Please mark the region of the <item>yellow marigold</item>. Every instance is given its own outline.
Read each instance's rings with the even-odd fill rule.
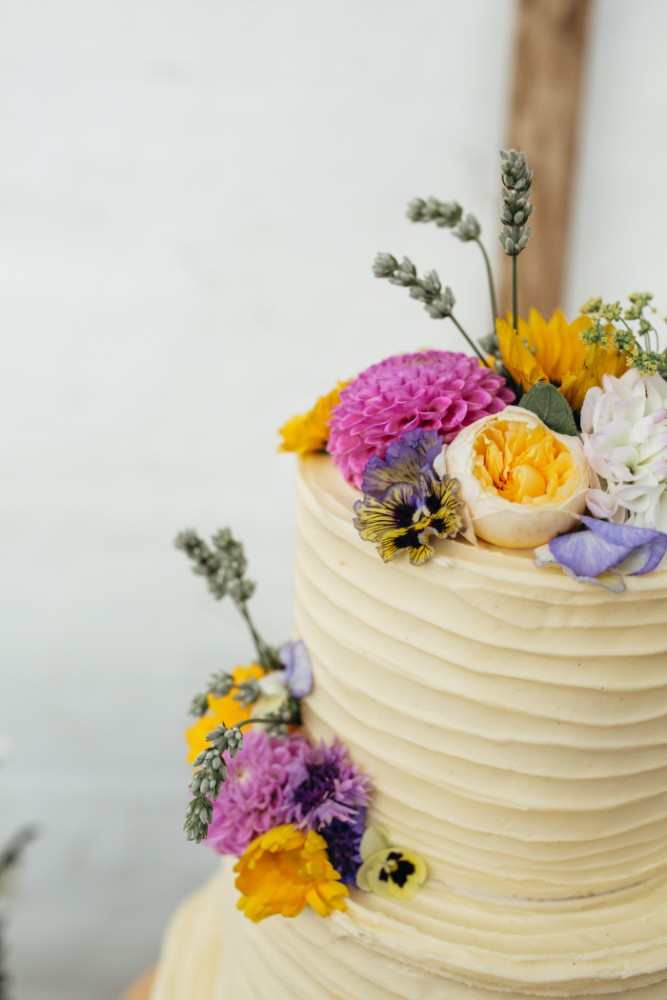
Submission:
[[[208,694],[208,710],[206,714],[197,720],[184,732],[188,746],[188,761],[192,762],[206,747],[206,736],[216,725],[224,723],[228,728],[250,717],[252,706],[244,707],[233,698],[234,690],[228,695],[218,698]],[[264,676],[264,670],[256,663],[249,666],[239,666],[232,673],[235,685],[251,678],[259,679]]]
[[[279,447],[279,451],[294,452],[302,454],[324,450],[329,438],[329,427],[332,410],[340,402],[340,392],[349,382],[340,383],[326,395],[319,398],[311,410],[304,414],[294,416],[281,427],[279,432],[283,439]]]
[[[241,895],[237,905],[254,923],[274,914],[295,918],[308,904],[321,916],[328,916],[334,909],[344,910],[348,889],[340,880],[340,876],[328,860],[326,840],[313,830],[307,832],[297,829],[293,823],[276,827],[257,837],[248,847],[234,867],[238,876],[235,884]]]
[[[558,387],[574,411],[580,410],[586,393],[593,385],[601,385],[602,376],[606,373],[620,375],[628,365],[626,356],[603,345],[587,346],[581,339],[581,333],[591,326],[590,317],[582,315],[569,324],[561,310],[556,310],[548,322],[537,310],[531,308],[527,322],[522,318],[518,318],[518,335],[513,329],[509,320],[499,319],[495,322],[501,356],[504,364],[514,381],[526,391],[537,382],[551,383]]]

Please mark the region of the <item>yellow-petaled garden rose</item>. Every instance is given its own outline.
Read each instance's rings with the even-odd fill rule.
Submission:
[[[481,419],[462,430],[446,450],[447,475],[460,481],[460,490],[477,536],[495,545],[511,548],[532,548],[546,543],[558,534],[574,529],[586,507],[586,497],[590,482],[590,473],[579,438],[553,432],[534,414],[520,407],[509,406],[499,413]]]

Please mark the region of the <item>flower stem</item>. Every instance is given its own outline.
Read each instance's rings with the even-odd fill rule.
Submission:
[[[239,612],[246,622],[252,637],[258,657],[259,664],[268,672],[276,667],[275,658],[272,654],[270,649],[261,637],[255,627],[250,616],[246,603],[241,601],[235,602]]]
[[[482,253],[486,267],[487,277],[491,302],[492,322],[491,332],[495,332],[496,319],[498,316],[497,302],[491,265],[488,255],[480,239],[476,237],[475,241],[478,245]]]
[[[512,258],[512,291],[513,313],[513,328],[515,332],[518,332],[518,292],[517,265],[518,255],[514,255]]]
[[[463,336],[471,348],[483,364],[487,367],[491,367],[482,353],[475,344],[461,325],[454,316],[453,313],[449,313],[449,317]]]

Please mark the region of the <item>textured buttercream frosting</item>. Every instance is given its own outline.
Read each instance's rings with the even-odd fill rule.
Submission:
[[[425,567],[415,569],[405,559],[386,566],[352,526],[352,506],[358,494],[343,482],[326,456],[310,456],[300,462],[293,631],[309,646],[316,684],[304,707],[305,726],[313,738],[339,736],[376,785],[368,822],[385,825],[396,844],[419,851],[429,864],[430,880],[412,901],[389,900],[355,890],[346,912],[323,920],[308,911],[292,921],[274,916],[256,927],[238,912],[230,875],[181,915],[167,945],[164,963],[191,964],[204,909],[221,927],[218,967],[212,961],[208,941],[205,964],[212,980],[200,1000],[224,1000],[228,997],[309,1000],[323,998],[487,1000],[503,996],[664,1000],[667,995],[667,573],[632,578],[621,596],[575,583],[556,568],[536,570],[531,555],[449,540],[437,543],[437,557]],[[164,975],[153,1000],[181,1000]],[[213,913],[223,895],[222,918]]]

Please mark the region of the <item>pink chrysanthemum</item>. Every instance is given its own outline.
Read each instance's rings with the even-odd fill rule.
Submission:
[[[290,779],[291,765],[310,752],[310,743],[301,733],[290,733],[284,738],[271,738],[263,730],[253,729],[244,734],[243,748],[228,763],[228,777],[221,787],[219,796],[213,803],[213,816],[205,843],[218,853],[241,856],[253,840],[273,827],[285,823],[287,786]]]
[[[365,465],[374,454],[383,459],[388,446],[407,432],[415,429],[437,431],[446,443],[450,442],[462,428],[485,416],[499,412],[515,398],[502,377],[479,363],[478,359],[461,353],[435,350],[391,357],[367,369],[342,390],[340,403],[333,409],[328,450],[334,462],[348,482],[360,488]]]

